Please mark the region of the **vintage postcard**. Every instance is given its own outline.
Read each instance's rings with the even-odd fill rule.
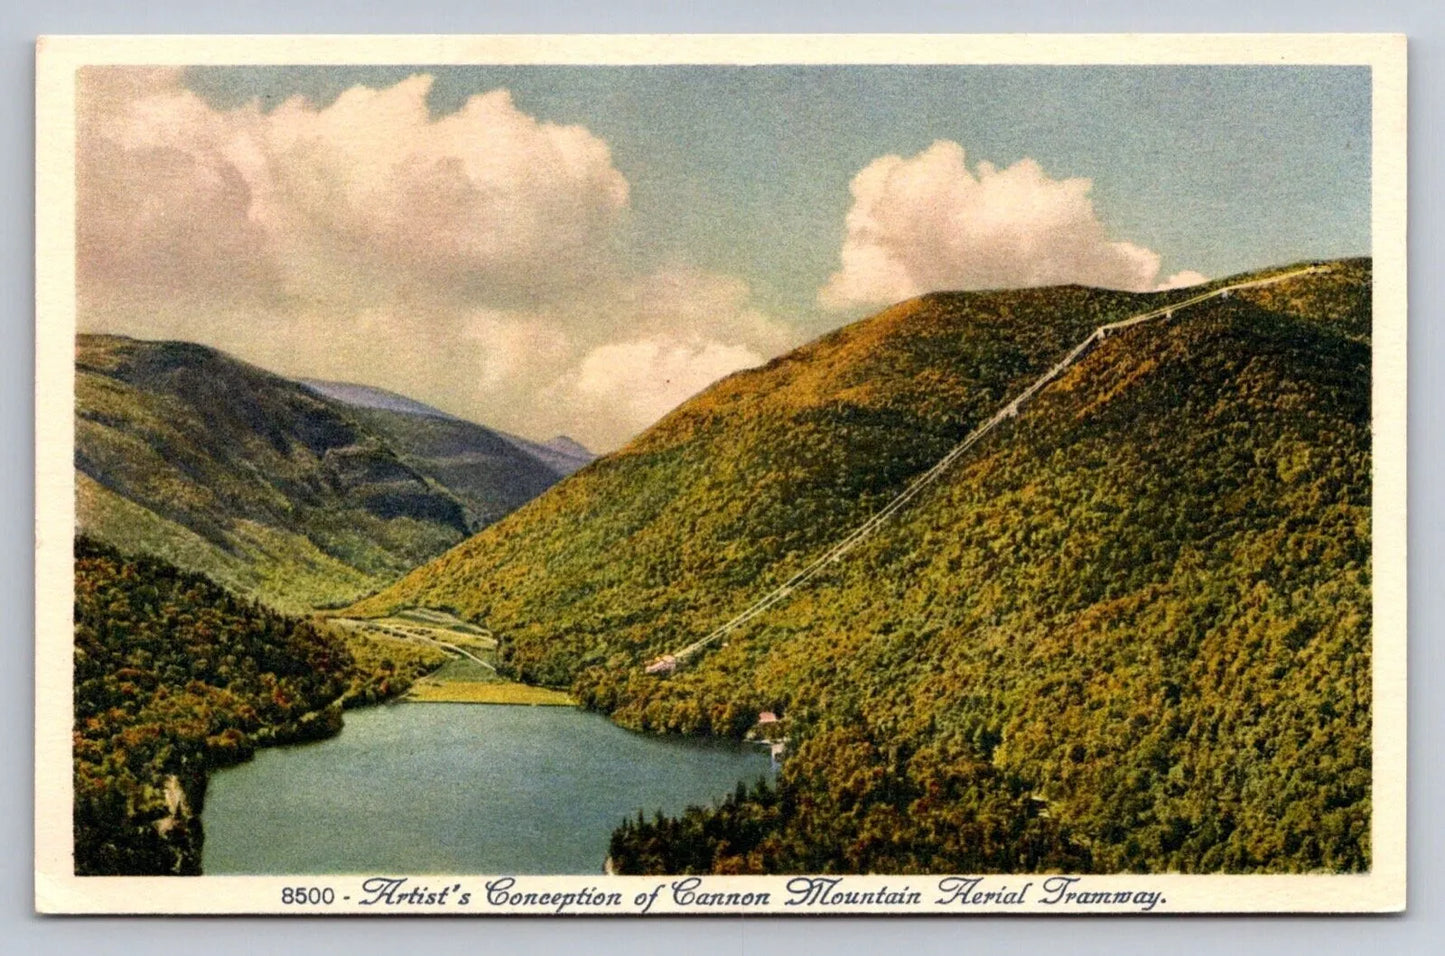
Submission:
[[[46,913],[499,914],[601,915],[1378,912],[1405,907],[1405,39],[1396,35],[1024,36],[54,37],[38,43],[36,908]]]

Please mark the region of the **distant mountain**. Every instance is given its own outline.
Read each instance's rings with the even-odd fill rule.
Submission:
[[[302,378],[297,381],[323,396],[354,407],[403,413],[455,420],[455,417],[431,406],[391,391],[364,385]]]
[[[356,408],[385,411],[471,424],[436,408],[387,390],[361,385],[300,378],[302,384],[324,396]],[[570,475],[595,459],[596,455],[580,444],[566,436],[558,436],[544,443],[533,442],[498,430],[486,429],[488,433],[499,438],[513,447],[539,460],[561,477]]]
[[[1307,272],[1276,270],[1186,290],[1140,294],[1071,287],[928,295],[906,302],[711,386],[629,444],[355,608],[365,614],[412,606],[447,607],[494,631],[504,669],[533,682],[571,685],[576,697],[633,729],[740,736],[770,711],[769,734],[788,740],[777,789],[740,793],[720,807],[625,825],[612,842],[618,872],[1366,871],[1370,864],[1370,384],[1370,265],[1354,259]],[[1182,302],[1230,282],[1290,271],[1285,280],[1210,298],[1162,319],[1099,338],[856,549],[746,624],[670,668],[667,659],[814,563],[1103,325]]]
[[[138,341],[122,337],[82,335],[77,338],[76,433],[77,507],[79,529],[129,552],[150,552],[291,611],[350,600],[385,583],[524,503],[558,480],[562,470],[489,429],[449,416],[399,395],[359,386],[337,386],[345,400],[280,377],[205,347],[188,343]]]
[[[577,441],[565,435],[559,435],[543,443],[543,447],[556,455],[559,460],[575,464],[574,471],[596,459],[597,455]]]
[[[594,459],[596,455],[578,442],[566,435],[559,435],[545,442],[544,446],[560,454],[568,455],[578,458]]]
[[[579,443],[565,436],[557,436],[544,443],[538,443],[510,435],[503,436],[519,448],[543,461],[563,476],[571,475],[593,461],[597,456]]]

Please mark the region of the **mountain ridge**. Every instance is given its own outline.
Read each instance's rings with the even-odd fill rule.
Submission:
[[[505,514],[555,482],[561,474],[546,461],[485,428],[454,417],[352,406],[211,348],[193,343],[148,341],[121,336],[79,335],[77,341],[76,428],[77,511],[79,528],[126,550],[141,547],[289,610],[353,600]]]
[[[350,406],[442,418],[463,420],[456,416],[391,390],[347,381],[334,381],[310,378],[297,378],[293,380],[322,396]]]
[[[787,722],[789,743],[777,792],[743,795],[721,807],[620,829],[612,847],[619,872],[918,872],[1007,870],[1023,845],[1030,869],[1273,872],[1369,866],[1369,262],[1349,260],[1323,264],[1323,271],[1210,301],[1182,320],[1113,335],[1044,390],[1005,431],[988,437],[917,505],[808,589],[670,676],[645,675],[645,662],[711,630],[873,512],[1096,326],[1197,295],[1200,290],[1142,295],[1073,288],[927,296],[894,307],[712,386],[626,446],[357,607],[445,606],[493,629],[511,672],[534,681],[572,684],[575,696],[630,728],[739,736],[767,709]]]
[[[297,381],[322,395],[355,408],[387,411],[459,422],[475,427],[485,428],[460,417],[390,390],[354,383],[304,378]],[[597,456],[584,446],[565,435],[558,435],[544,442],[538,442],[492,428],[485,429],[519,450],[540,460],[563,478],[591,462]]]

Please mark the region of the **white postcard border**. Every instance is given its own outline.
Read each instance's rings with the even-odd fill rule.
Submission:
[[[1406,898],[1406,65],[1404,36],[1379,34],[1017,35],[472,36],[49,37],[38,43],[36,181],[36,647],[35,906],[45,913],[528,913],[561,915],[721,913],[1174,913],[1385,912],[1403,910]],[[1109,64],[1318,64],[1370,66],[1373,78],[1372,237],[1374,263],[1372,565],[1374,571],[1372,869],[1368,874],[1283,876],[1094,875],[1085,876],[1013,875],[845,876],[819,890],[816,877],[597,877],[359,875],[282,877],[76,877],[71,862],[72,579],[75,284],[75,69],[92,64],[666,64],[670,63]],[[826,902],[835,894],[873,894],[877,902]],[[303,903],[282,903],[286,889],[309,891]],[[310,890],[330,887],[331,902],[311,902]],[[604,894],[606,903],[579,902],[585,892]],[[721,905],[696,899],[721,894]]]

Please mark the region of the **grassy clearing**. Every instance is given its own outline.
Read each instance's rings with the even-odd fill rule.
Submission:
[[[413,609],[384,617],[363,619],[338,617],[331,619],[353,631],[422,644],[451,644],[465,649],[490,662],[497,641],[486,630],[442,612]]]
[[[548,706],[575,706],[575,701],[565,692],[506,681],[436,680],[424,678],[413,685],[405,700],[420,702]]]
[[[490,635],[485,629],[462,620],[448,613],[424,608],[414,608],[401,611],[389,620],[400,622],[412,622],[451,632],[457,634],[490,639]]]
[[[426,676],[432,681],[451,682],[497,682],[503,680],[491,669],[470,659],[463,657],[454,657]]]
[[[554,706],[572,706],[576,703],[565,692],[508,681],[494,672],[496,641],[488,631],[444,612],[422,609],[408,609],[386,617],[370,619],[334,618],[329,620],[344,631],[355,646],[376,644],[391,650],[427,655],[433,669],[412,683],[402,700],[428,702]],[[457,653],[459,648],[473,657]]]

